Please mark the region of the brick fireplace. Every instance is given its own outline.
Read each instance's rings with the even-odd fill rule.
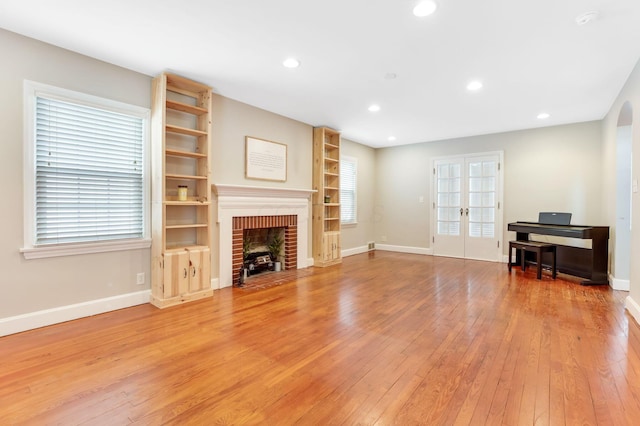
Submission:
[[[214,184],[213,189],[216,196],[213,201],[217,203],[217,222],[219,226],[218,247],[214,247],[212,255],[218,258],[219,283],[213,287],[225,288],[234,284],[242,262],[242,239],[244,229],[261,228],[285,228],[285,260],[284,269],[296,269],[305,268],[310,265],[309,253],[310,211],[310,198],[313,190]]]
[[[232,217],[233,226],[232,233],[232,271],[238,271],[242,265],[243,259],[243,239],[244,231],[248,229],[284,228],[284,269],[297,269],[297,215],[282,215],[278,216],[264,216]]]

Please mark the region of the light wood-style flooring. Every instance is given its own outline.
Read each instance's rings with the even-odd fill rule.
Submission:
[[[584,287],[568,277],[535,279],[534,267],[523,273],[516,267],[510,275],[502,264],[377,251],[345,258],[342,265],[305,270],[296,278],[262,290],[229,288],[214,292],[213,298],[163,310],[144,305],[0,338],[0,424],[209,425],[227,424],[308,425],[396,424],[401,425],[640,425],[640,328],[624,310],[625,293],[611,290],[608,286]]]

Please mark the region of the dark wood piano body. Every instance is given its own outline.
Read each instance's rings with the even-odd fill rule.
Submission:
[[[592,248],[585,248],[557,244],[557,270],[563,273],[584,278],[581,284],[587,285],[608,284],[608,248],[609,226],[548,225],[535,222],[515,222],[508,225],[508,231],[515,231],[517,240],[526,241],[530,239],[528,235],[533,234],[583,239],[590,239]],[[518,261],[521,254],[517,253]]]

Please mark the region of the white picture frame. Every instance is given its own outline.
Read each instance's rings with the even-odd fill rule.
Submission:
[[[287,145],[249,136],[245,136],[245,176],[249,179],[255,179],[285,182],[287,179]]]

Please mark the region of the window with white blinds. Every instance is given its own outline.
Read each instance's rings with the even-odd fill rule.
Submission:
[[[344,224],[352,224],[357,222],[357,213],[356,209],[357,203],[357,159],[352,157],[342,156],[340,160],[340,201],[341,223]]]
[[[51,91],[34,90],[30,102],[32,108],[30,149],[33,174],[32,191],[32,231],[30,246],[35,247],[67,243],[94,243],[118,240],[141,239],[146,236],[145,222],[146,204],[144,157],[148,110],[80,94],[78,100],[73,98],[74,92],[60,90],[65,96],[60,96],[53,87]]]

